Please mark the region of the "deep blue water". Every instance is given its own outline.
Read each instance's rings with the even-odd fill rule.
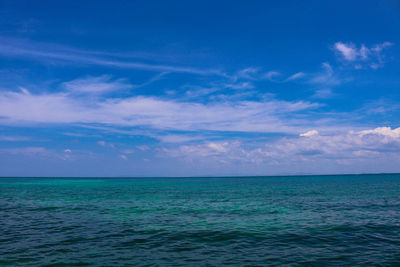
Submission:
[[[217,178],[102,178],[95,179],[39,178],[0,178],[0,266],[221,266],[225,265],[242,266],[400,266],[400,174],[387,175],[269,177]]]

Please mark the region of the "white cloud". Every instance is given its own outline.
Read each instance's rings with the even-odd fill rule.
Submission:
[[[200,144],[188,145],[183,145],[176,148],[170,149],[165,148],[161,151],[164,156],[171,157],[183,158],[186,160],[191,161],[199,159],[205,159],[210,162],[228,163],[231,162],[253,162],[259,160],[253,156],[254,152],[246,150],[242,148],[242,143],[238,141],[229,142],[228,140],[223,142],[208,142]]]
[[[298,154],[304,156],[316,156],[341,159],[350,158],[354,155],[360,156],[362,154],[367,155],[378,154],[376,153],[385,154],[394,152],[396,153],[400,153],[400,128],[392,130],[390,127],[382,127],[369,130],[355,131],[350,131],[346,133],[329,135],[310,134],[310,138],[284,138],[275,143],[268,144],[267,146],[270,150],[275,151],[277,156],[283,155],[290,156]]]
[[[251,83],[247,82],[237,83],[239,79],[244,79],[253,81],[258,80],[268,80],[272,82],[282,83],[297,80],[305,77],[306,73],[302,72],[298,72],[293,74],[285,79],[281,78],[282,79],[278,79],[278,77],[282,76],[282,73],[275,71],[270,71],[264,74],[260,73],[260,68],[259,68],[250,67],[245,69],[241,70],[231,77],[233,86],[237,84],[242,85],[247,84],[252,85]]]
[[[161,73],[160,73],[152,77],[148,80],[142,83],[133,85],[131,87],[135,89],[139,88],[144,87],[163,78],[169,73],[167,72],[163,72]]]
[[[389,42],[385,42],[368,47],[363,44],[358,48],[354,43],[348,43],[338,42],[334,44],[334,49],[337,55],[345,62],[353,64],[355,69],[361,69],[367,67],[374,69],[380,68],[384,66],[385,61],[383,50],[393,45],[393,43]]]
[[[227,151],[226,147],[227,143],[217,144],[219,143],[210,143],[206,144],[207,147],[217,152],[225,152]]]
[[[197,99],[200,97],[207,96],[215,92],[220,90],[220,88],[216,87],[209,87],[191,86],[186,85],[181,88],[186,89],[187,89],[185,92],[185,96],[183,96],[187,99]],[[176,95],[177,92],[175,91],[167,91],[166,93],[171,96],[172,95]]]
[[[122,89],[126,89],[132,87],[129,83],[122,79],[112,80],[112,78],[109,74],[96,77],[89,77],[77,79],[72,81],[63,83],[63,86],[69,91],[74,93],[95,94],[100,94],[115,91]]]
[[[274,71],[270,71],[266,73],[263,77],[265,79],[272,81],[274,80],[274,78],[281,75],[279,72]]]
[[[128,160],[127,156],[122,154],[118,156],[120,157],[120,158],[124,160]]]
[[[65,153],[71,153],[73,152],[69,149],[65,149],[64,152]]]
[[[21,91],[23,94],[30,95],[30,93],[26,88],[22,87],[18,87]]]
[[[313,135],[318,135],[318,131],[316,130],[311,130],[309,131],[308,131],[304,133],[300,134],[300,136],[306,137],[315,136]]]
[[[371,102],[365,104],[362,108],[357,111],[361,113],[362,114],[367,114],[368,116],[375,115],[384,115],[386,116],[391,113],[400,110],[400,105],[392,100],[383,98],[380,99],[377,99]]]
[[[139,145],[141,146],[136,146],[136,148],[142,151],[146,151],[150,149],[147,145]]]
[[[253,80],[258,79],[259,68],[252,67],[248,67],[248,68],[243,69],[237,72],[238,73],[234,76],[234,80],[241,79],[246,79]]]
[[[194,136],[182,135],[178,135],[170,134],[168,135],[163,135],[155,136],[155,137],[163,142],[168,143],[180,143],[197,140],[202,139],[204,138]]]
[[[359,54],[358,50],[355,48],[354,44],[349,43],[347,44],[340,42],[338,42],[334,44],[334,49],[340,53],[344,58],[346,60],[351,61],[355,61]],[[364,46],[363,48],[365,48]]]
[[[115,148],[115,145],[111,143],[106,142],[101,140],[102,141],[98,141],[97,144],[101,146],[106,147]]]
[[[295,114],[318,108],[321,104],[302,101],[281,101],[273,99],[258,101],[233,101],[211,102],[207,104],[177,101],[150,97],[141,97],[96,99],[76,98],[65,93],[27,94],[13,92],[0,92],[0,123],[6,124],[13,123],[42,123],[61,124],[72,123],[91,124],[95,123],[100,124],[124,126],[137,126],[167,130],[205,130],[228,131],[263,132],[291,132],[296,131],[287,118],[289,114],[292,116],[291,120],[295,120]]]
[[[390,47],[394,45],[392,42],[383,42],[385,43],[378,44],[374,46],[371,48],[369,49],[376,53],[378,53],[382,52],[383,49]]]
[[[130,149],[127,149],[120,151],[125,154],[133,154],[134,152],[134,150]]]
[[[326,86],[332,86],[339,85],[342,81],[338,78],[330,64],[326,62],[324,62],[323,64],[322,62],[322,67],[323,71],[315,74],[309,81],[312,84],[314,84]]]
[[[290,76],[285,80],[287,81],[291,81],[295,80],[300,79],[306,76],[307,75],[303,72],[298,72]]]
[[[130,60],[130,57],[122,54],[115,54],[98,51],[86,51],[60,45],[48,43],[41,43],[35,42],[25,39],[17,39],[0,37],[0,56],[12,57],[36,60],[40,62],[55,64],[55,63],[64,64],[75,64],[94,65],[114,68],[137,69],[147,71],[165,72],[186,73],[201,75],[208,75],[225,76],[225,74],[216,69],[203,69],[191,67],[144,63]],[[123,60],[119,59],[123,56]]]
[[[106,147],[106,142],[104,141],[98,141],[97,144],[104,147],[105,145]]]
[[[363,44],[362,43],[360,50],[359,49],[359,54],[362,60],[364,60],[368,59],[369,53],[370,53],[368,48]]]
[[[360,136],[369,135],[379,135],[394,138],[400,138],[400,128],[397,128],[392,130],[391,127],[379,127],[371,130],[367,130],[361,131],[359,133]]]
[[[295,162],[314,161],[318,167],[318,162],[341,162],[341,164],[353,161],[361,161],[365,159],[385,159],[392,157],[395,159],[400,159],[400,128],[394,129],[393,130],[389,127],[382,127],[369,130],[357,131],[327,135],[319,135],[317,130],[312,130],[302,134],[297,137],[283,137],[272,142],[250,144],[237,141],[209,142],[191,145],[183,145],[173,149],[164,149],[163,153],[167,156],[177,157],[196,161],[196,159],[204,159],[210,162],[217,161],[221,161],[233,163],[238,162],[247,162],[283,165],[289,162]]]
[[[50,151],[43,147],[24,147],[20,148],[14,148],[0,149],[0,152],[14,155],[18,155],[33,156],[38,155],[45,156],[50,154]]]
[[[252,83],[248,82],[242,82],[238,83],[234,83],[226,84],[223,86],[226,88],[239,89],[237,90],[249,89],[254,88],[254,85]]]
[[[332,91],[331,89],[327,88],[323,89],[320,89],[316,90],[313,96],[315,98],[322,99],[326,99],[334,97],[335,95]]]
[[[27,141],[31,139],[31,138],[23,136],[8,136],[0,135],[0,141],[16,142],[21,141]]]

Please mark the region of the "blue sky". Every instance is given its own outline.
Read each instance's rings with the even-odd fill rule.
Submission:
[[[398,1],[156,1],[10,1],[2,0],[0,4],[0,176],[164,176],[263,175],[388,172],[400,172],[400,5]]]

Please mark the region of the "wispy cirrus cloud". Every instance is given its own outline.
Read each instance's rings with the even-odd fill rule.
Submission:
[[[83,78],[76,79],[62,84],[67,90],[73,93],[84,94],[101,94],[119,90],[122,89],[127,89],[133,86],[123,79],[119,79],[113,80],[111,75],[104,75],[96,77],[90,76]]]
[[[292,81],[300,79],[305,77],[306,75],[306,73],[302,72],[298,72],[290,76],[285,80],[288,81]]]
[[[148,127],[154,129],[187,130],[203,130],[257,132],[261,131],[270,132],[293,132],[295,127],[287,118],[289,114],[294,118],[299,113],[318,108],[321,104],[302,101],[285,101],[273,99],[256,101],[245,101],[213,102],[206,104],[187,102],[151,97],[138,96],[125,98],[115,98],[95,99],[77,98],[67,93],[55,93],[29,94],[8,91],[0,93],[0,123],[42,123],[61,124],[70,123],[99,124]]]
[[[325,88],[323,89],[319,89],[315,90],[315,92],[312,96],[313,98],[320,99],[328,99],[333,97],[337,95],[332,91],[333,90],[329,88]]]
[[[281,74],[280,72],[274,71],[270,71],[266,73],[262,76],[262,78],[267,80],[274,81],[275,79],[276,78],[280,76]]]
[[[22,147],[20,148],[10,148],[0,149],[0,153],[3,153],[15,155],[36,156],[34,155],[48,156],[51,152],[51,151],[43,147]]]
[[[65,64],[73,64],[78,63],[88,65],[94,65],[117,68],[130,69],[137,69],[146,71],[161,72],[169,72],[186,73],[200,75],[207,75],[226,76],[226,74],[217,69],[202,69],[198,68],[173,65],[156,64],[133,61],[128,56],[127,58],[120,54],[115,55],[111,53],[107,53],[81,50],[61,45],[45,43],[39,43],[24,39],[23,40],[19,39],[0,37],[0,56],[7,57],[29,59],[47,63],[50,64],[60,63]]]
[[[332,66],[327,62],[323,62],[325,63],[322,63],[322,71],[320,72],[315,74],[310,78],[309,83],[318,85],[329,86],[334,86],[338,85],[342,83],[342,81],[335,73]]]
[[[234,76],[236,81],[238,79],[243,79],[254,80],[259,79],[259,74],[260,68],[254,67],[250,67],[240,70]]]
[[[359,47],[358,47],[353,43],[336,42],[333,47],[336,54],[343,62],[350,64],[357,69],[368,67],[374,69],[380,68],[384,66],[385,60],[384,50],[394,45],[393,43],[389,42],[385,42],[368,47],[363,44]]]
[[[175,134],[169,134],[165,135],[155,135],[154,137],[165,143],[182,143],[199,140],[203,140],[206,138],[203,136],[193,136],[186,134],[179,134],[181,135]]]
[[[278,71],[272,70],[273,71],[263,72],[261,67],[249,67],[239,71],[235,74],[230,76],[231,77],[235,83],[239,80],[259,81],[266,80],[272,82],[279,83],[283,83],[298,80],[303,78],[308,75],[307,74],[303,72],[297,72],[289,76],[286,76],[282,73]]]
[[[369,116],[378,115],[382,115],[386,116],[390,114],[391,113],[396,113],[396,111],[400,110],[400,104],[390,99],[385,98],[381,98],[365,103],[362,108],[359,109],[358,112],[367,114]]]
[[[241,82],[237,83],[227,83],[222,86],[225,88],[230,88],[240,90],[247,89],[251,89],[255,87],[251,82]]]
[[[128,157],[126,155],[122,154],[121,155],[120,153],[119,158],[126,161],[127,159],[128,161]]]
[[[27,141],[32,139],[30,137],[22,136],[10,136],[0,135],[0,141],[12,142]]]
[[[335,42],[334,48],[344,59],[348,61],[352,61],[356,60],[359,54],[359,52],[357,48],[352,44],[346,44],[341,42],[337,42],[336,44]]]

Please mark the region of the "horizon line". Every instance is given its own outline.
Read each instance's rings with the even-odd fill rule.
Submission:
[[[44,178],[48,179],[69,178],[78,179],[82,178],[89,179],[116,179],[120,178],[125,179],[139,179],[170,178],[261,178],[266,177],[264,178],[273,177],[299,177],[322,176],[353,176],[376,175],[400,175],[400,173],[394,172],[395,173],[387,172],[380,173],[357,173],[335,174],[299,174],[277,175],[253,175],[223,176],[0,176],[0,179],[11,178]]]

